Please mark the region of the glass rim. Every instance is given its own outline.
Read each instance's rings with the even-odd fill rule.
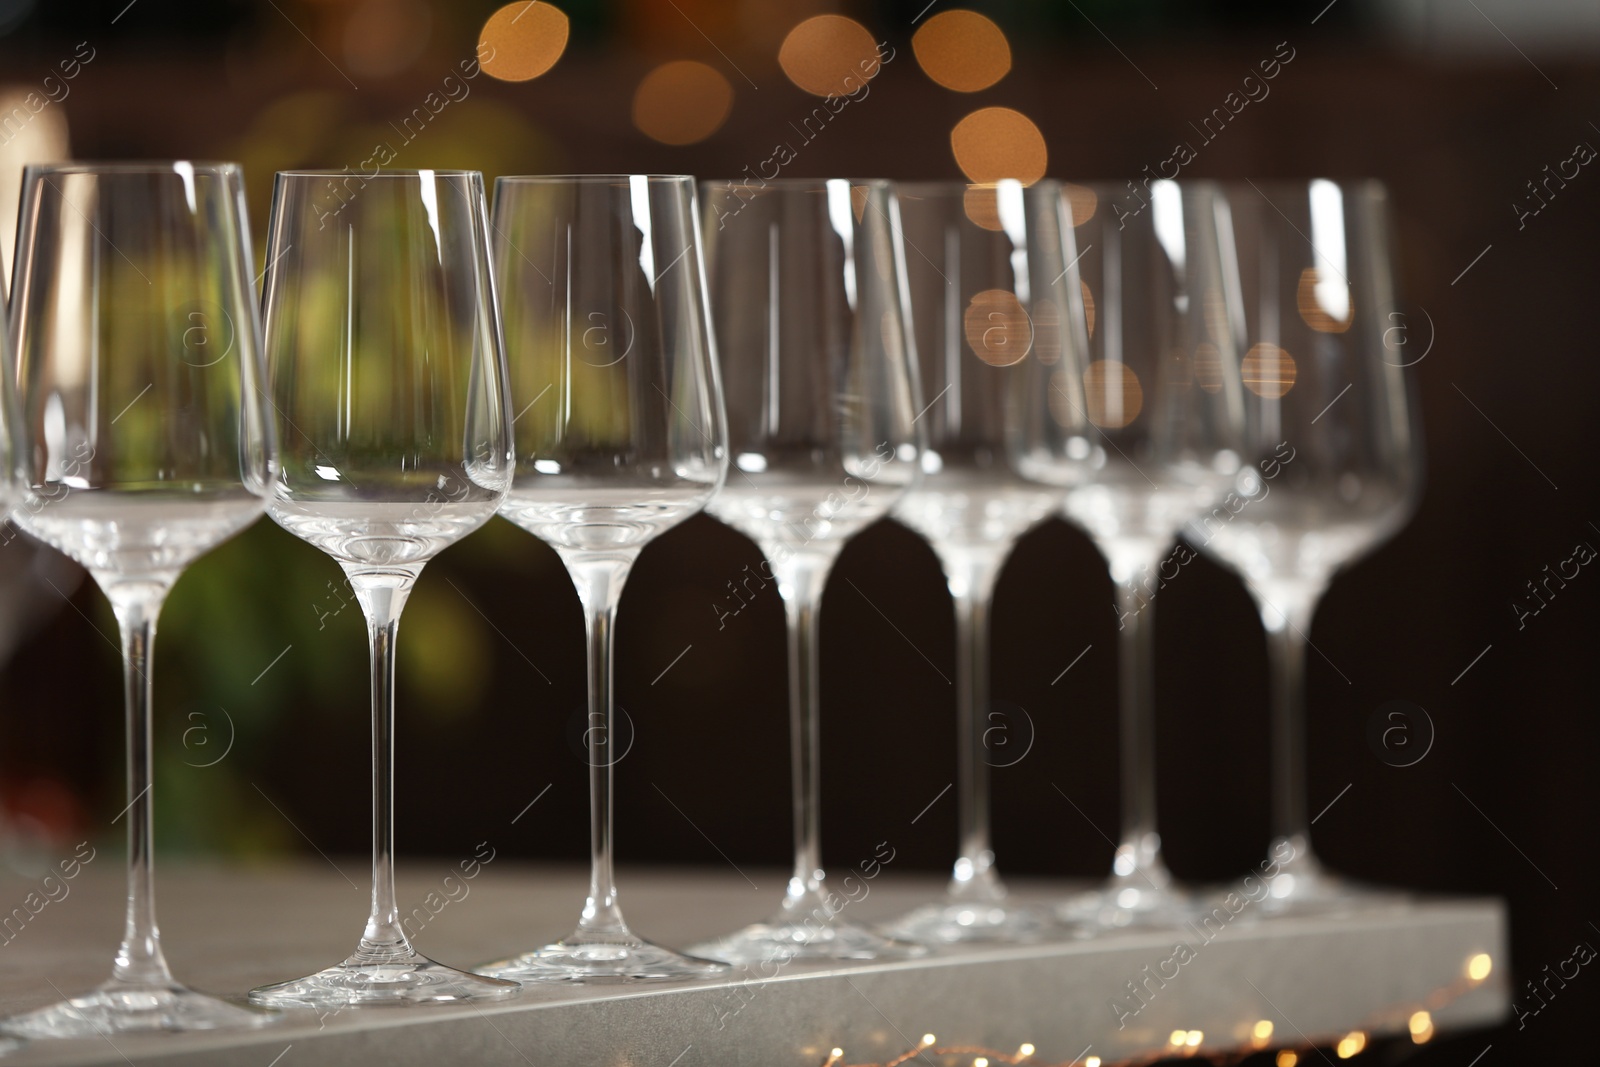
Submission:
[[[627,185],[635,179],[642,179],[651,184],[673,184],[697,181],[693,175],[666,173],[593,173],[589,174],[514,175],[501,175],[496,177],[495,184],[553,184],[580,185]]]
[[[1275,178],[1266,180],[1223,179],[1216,182],[1230,198],[1241,192],[1252,192],[1264,194],[1301,194],[1315,182],[1329,182],[1344,195],[1373,195],[1388,196],[1388,186],[1382,179],[1372,176],[1340,178],[1317,175],[1302,177]]]
[[[437,178],[482,177],[481,170],[452,168],[380,168],[374,171],[352,170],[348,167],[341,169],[324,169],[316,168],[279,170],[274,173],[274,178],[352,178],[364,181],[370,181],[385,178],[419,178],[427,174]]]
[[[772,189],[780,191],[815,191],[825,188],[828,182],[843,181],[853,186],[862,186],[875,190],[891,190],[894,184],[891,179],[838,177],[832,178],[804,178],[794,177],[769,179],[759,178],[748,179],[730,178],[700,178],[697,183],[703,188],[711,188]]]
[[[1264,190],[1302,189],[1317,181],[1327,181],[1346,192],[1351,192],[1374,189],[1387,191],[1387,182],[1375,176],[1356,176],[1336,177],[1318,174],[1300,176],[1275,177],[1266,179],[1241,177],[1217,177],[1168,179],[1157,177],[1150,181],[1170,181],[1182,188],[1209,188],[1229,191],[1254,187]],[[1110,190],[1121,192],[1128,189],[1131,180],[1136,186],[1142,184],[1141,179],[1113,178],[1108,177],[1078,178],[1048,176],[1042,181],[1052,181],[1064,187],[1075,186],[1092,189],[1098,193]]]
[[[29,163],[24,166],[24,171],[29,173],[86,174],[180,174],[180,167],[187,167],[192,173],[243,174],[242,164],[234,161],[173,159],[169,160],[121,160],[99,161],[72,160]]]

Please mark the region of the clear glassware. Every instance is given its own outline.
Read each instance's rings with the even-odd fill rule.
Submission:
[[[994,583],[1018,536],[1061,507],[1060,491],[1023,478],[1012,459],[1010,443],[1018,429],[1028,360],[1059,368],[1077,365],[1078,351],[1063,352],[1063,330],[1071,315],[1065,299],[1062,196],[1059,183],[1004,181],[990,186],[954,182],[896,183],[905,240],[911,319],[926,408],[918,420],[927,441],[921,454],[922,480],[895,507],[894,516],[927,539],[941,561],[956,612],[957,797],[959,853],[945,899],[916,909],[885,928],[890,935],[926,943],[1036,939],[1053,924],[1048,912],[1011,902],[996,871],[990,835],[989,771],[1022,756],[1023,741],[990,705],[989,622]]]
[[[206,1029],[260,1024],[265,1014],[191,991],[174,980],[162,952],[154,910],[151,650],[160,609],[168,592],[189,562],[255,521],[263,509],[273,463],[273,433],[267,414],[242,175],[236,164],[176,162],[35,165],[26,168],[10,326],[18,363],[22,496],[11,513],[18,526],[86,567],[110,601],[121,631],[127,715],[128,891],[125,931],[110,981],[93,992],[3,1022],[6,1032],[27,1037],[89,1038],[130,1031]]]
[[[1307,802],[1304,690],[1305,654],[1316,604],[1334,575],[1387,540],[1409,519],[1422,489],[1423,451],[1417,401],[1403,341],[1408,324],[1396,298],[1386,191],[1377,181],[1243,184],[1227,188],[1240,283],[1230,289],[1230,313],[1241,325],[1244,432],[1241,468],[1223,505],[1189,521],[1185,538],[1242,576],[1264,621],[1272,674],[1273,836],[1267,909],[1348,903],[1356,894],[1349,883],[1326,874],[1312,852]]]
[[[372,674],[373,889],[370,915],[355,952],[347,960],[309,976],[256,989],[249,996],[259,1004],[323,1007],[468,1000],[508,995],[517,985],[440,965],[416,952],[400,924],[394,884],[394,651],[401,611],[426,561],[491,518],[507,491],[513,467],[505,367],[489,257],[482,175],[471,171],[397,170],[358,175],[321,171],[279,172],[274,191],[264,298],[265,342],[281,457],[268,512],[285,529],[332,556],[347,575],[367,620]]]
[[[795,863],[784,899],[775,916],[699,948],[702,953],[737,963],[782,959],[869,959],[920,953],[922,947],[885,938],[843,912],[848,900],[824,883],[820,846],[818,615],[826,577],[845,540],[886,513],[916,480],[919,445],[915,355],[907,329],[904,254],[896,202],[887,181],[795,180],[702,183],[707,264],[734,466],[709,512],[757,542],[767,559],[787,612]]]
[[[613,865],[613,626],[624,583],[642,547],[661,533],[702,509],[721,486],[727,467],[726,427],[706,299],[694,181],[688,176],[603,175],[566,177],[502,177],[496,182],[494,257],[501,293],[521,462],[502,514],[556,548],[577,587],[586,615],[592,860],[590,891],[575,931],[560,942],[485,967],[485,972],[523,980],[644,980],[707,976],[727,970],[723,964],[684,955],[641,939],[628,928],[618,902]]]
[[[1069,301],[1068,344],[1084,355],[1073,369],[1036,366],[1032,413],[1025,419],[1019,467],[1027,476],[1065,487],[1066,515],[1086,531],[1107,560],[1116,591],[1119,649],[1121,831],[1112,874],[1104,887],[1063,903],[1061,918],[1114,926],[1171,920],[1185,914],[1187,895],[1175,887],[1161,856],[1156,817],[1156,756],[1152,699],[1154,595],[1183,560],[1173,552],[1177,532],[1225,492],[1238,474],[1241,408],[1235,324],[1226,312],[1224,259],[1218,223],[1226,217],[1221,191],[1212,184],[1155,180],[1142,190],[1116,185],[1067,185],[1064,208],[1072,214],[1063,284]]]

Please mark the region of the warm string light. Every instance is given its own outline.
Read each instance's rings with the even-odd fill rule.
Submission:
[[[1490,954],[1478,952],[1468,958],[1460,978],[1428,995],[1422,1007],[1412,1006],[1388,1009],[1370,1018],[1366,1028],[1352,1030],[1340,1037],[1333,1049],[1340,1059],[1351,1059],[1366,1050],[1369,1031],[1398,1029],[1402,1020],[1414,1044],[1424,1044],[1434,1036],[1433,1012],[1482,984],[1494,970]],[[1048,1064],[1034,1061],[1035,1045],[1025,1042],[1013,1053],[972,1046],[937,1046],[935,1035],[929,1033],[913,1048],[884,1063],[844,1064],[844,1050],[835,1046],[821,1067],[898,1067],[919,1056],[971,1056],[971,1067],[991,1067],[998,1064],[1038,1067],[1102,1067],[1102,1058],[1095,1056]],[[1203,1030],[1173,1029],[1163,1047],[1144,1056],[1117,1061],[1116,1067],[1150,1063],[1172,1056],[1177,1049],[1184,1056],[1193,1055],[1204,1040]],[[1261,1018],[1248,1026],[1249,1046],[1237,1052],[1207,1052],[1210,1056],[1223,1058],[1218,1062],[1234,1062],[1268,1045],[1276,1029],[1273,1021]],[[1279,1049],[1274,1059],[1275,1067],[1296,1067],[1312,1046]]]
[[[1026,1063],[1031,1067],[1099,1067],[1101,1058],[1092,1056],[1085,1060],[1076,1060],[1071,1063],[1048,1064],[1034,1063],[1035,1046],[1029,1042],[1023,1042],[1013,1054],[989,1048],[965,1046],[936,1046],[935,1035],[928,1033],[911,1049],[882,1064],[862,1064],[854,1065],[842,1063],[843,1049],[834,1047],[822,1067],[897,1067],[921,1055],[948,1056],[972,1056],[971,1067],[993,1067],[1000,1064],[1014,1066]]]
[[[1336,1052],[1339,1058],[1348,1059],[1358,1054],[1364,1050],[1366,1045],[1366,1033],[1359,1031],[1353,1031],[1339,1040],[1336,1047]]]

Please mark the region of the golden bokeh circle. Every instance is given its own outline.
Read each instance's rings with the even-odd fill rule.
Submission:
[[[1094,216],[1098,203],[1098,197],[1094,190],[1085,186],[1064,182],[1062,186],[1063,197],[1067,200],[1071,214],[1071,222],[1074,227],[1082,226]]]
[[[551,69],[563,54],[568,41],[570,29],[566,14],[544,0],[520,0],[497,9],[484,24],[479,40],[479,55],[489,57],[480,61],[481,70],[501,81],[520,82],[536,78]]]
[[[1142,408],[1143,396],[1142,386],[1136,373],[1120,361],[1099,360],[1090,364],[1083,373],[1088,418],[1096,426],[1107,429],[1117,429],[1127,426],[1137,418]]]
[[[790,30],[779,49],[778,60],[785,73],[796,86],[813,95],[827,97],[853,94],[877,73],[882,63],[879,47],[868,30],[857,21],[840,15],[825,14],[805,19]]]
[[[965,216],[974,224],[989,231],[1001,231],[1003,226],[999,216],[997,191],[994,185],[969,185],[963,195],[963,205]]]
[[[927,20],[914,34],[911,43],[917,62],[928,77],[943,88],[959,92],[977,92],[996,84],[1010,71],[1012,63],[1011,51],[1004,32],[991,19],[971,10],[957,9],[940,13]]]
[[[988,107],[972,112],[957,123],[950,135],[952,149],[956,162],[969,181],[977,183],[993,183],[1006,179],[1015,179],[1027,185],[1042,178],[1047,170],[1048,152],[1042,133],[1028,117],[1013,109],[1002,107]]]
[[[1010,366],[1024,359],[1032,347],[1033,327],[1027,312],[1013,293],[1002,289],[987,289],[974,294],[964,315],[964,330],[967,343],[974,353],[987,364],[998,367]]]
[[[1294,386],[1297,376],[1296,362],[1286,350],[1269,342],[1260,342],[1250,348],[1240,366],[1241,379],[1246,388],[1257,395],[1269,399],[1281,398]]]
[[[686,145],[705,140],[723,125],[731,111],[734,94],[732,85],[723,74],[706,64],[690,60],[679,60],[661,64],[646,74],[637,87],[632,104],[632,123],[645,135],[663,144]]]
[[[1318,267],[1308,267],[1301,273],[1297,288],[1297,306],[1302,320],[1313,330],[1326,333],[1342,333],[1348,330],[1353,319],[1353,302],[1348,304],[1345,319],[1335,319],[1320,303],[1316,290],[1321,278]],[[1347,285],[1341,279],[1338,284]]]

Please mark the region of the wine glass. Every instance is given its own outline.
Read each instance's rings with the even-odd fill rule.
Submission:
[[[1061,188],[1051,180],[1026,187],[1009,180],[985,186],[954,182],[896,183],[905,238],[911,322],[927,406],[919,421],[927,440],[921,455],[922,481],[896,505],[895,516],[927,539],[940,559],[955,607],[959,856],[944,900],[918,908],[886,928],[895,936],[921,941],[1026,940],[1039,936],[1049,925],[1045,913],[1007,901],[1007,892],[995,870],[990,838],[989,775],[992,766],[1005,767],[1025,753],[1023,743],[1010,738],[1004,713],[991,710],[988,647],[990,610],[995,581],[1017,537],[1060,507],[1059,491],[1022,478],[1011,458],[1010,441],[1018,426],[1027,359],[1053,367],[1076,365],[1077,352],[1063,353],[1063,330],[1070,317],[1060,279],[1064,267]]]
[[[273,461],[273,433],[266,409],[242,174],[237,164],[176,162],[33,165],[25,173],[10,326],[18,363],[22,496],[12,516],[23,529],[86,567],[110,601],[121,631],[127,715],[128,891],[125,932],[110,981],[93,992],[5,1021],[4,1030],[27,1037],[93,1037],[129,1031],[205,1029],[259,1024],[264,1014],[193,992],[174,981],[162,952],[154,910],[151,650],[160,609],[170,589],[189,562],[255,521],[264,507]]]
[[[249,995],[255,1003],[319,1007],[469,1000],[507,995],[517,985],[444,966],[417,953],[400,924],[394,884],[394,650],[401,611],[426,561],[491,518],[508,488],[513,464],[504,361],[488,254],[482,175],[472,171],[396,170],[357,175],[320,171],[282,172],[275,181],[264,298],[265,339],[281,457],[268,512],[285,529],[332,556],[346,573],[368,623],[372,686],[373,886],[370,915],[355,952],[347,960],[309,976],[256,989]]]
[[[1324,873],[1311,848],[1306,785],[1304,662],[1315,606],[1334,575],[1388,539],[1409,519],[1421,490],[1423,459],[1416,398],[1403,345],[1409,325],[1395,298],[1386,191],[1377,181],[1238,184],[1227,189],[1240,283],[1231,289],[1230,313],[1240,325],[1245,430],[1241,466],[1226,504],[1190,521],[1185,538],[1241,575],[1257,606],[1265,628],[1272,675],[1272,842],[1269,908],[1342,904],[1354,895],[1349,884]]]
[[[688,176],[603,175],[570,177],[502,177],[496,182],[494,260],[501,289],[521,466],[501,513],[555,548],[576,585],[586,616],[592,865],[590,891],[576,928],[566,939],[483,968],[489,973],[522,980],[641,980],[707,976],[727,970],[721,963],[690,957],[641,939],[628,928],[618,903],[613,866],[613,626],[624,582],[640,551],[650,540],[702,509],[721,485],[727,466],[726,429],[706,302],[694,181]]]
[[[1037,366],[1032,416],[1026,421],[1019,467],[1029,476],[1064,486],[1066,515],[1086,531],[1110,565],[1118,624],[1122,826],[1111,878],[1100,889],[1072,898],[1059,909],[1063,919],[1115,926],[1169,921],[1184,914],[1186,896],[1175,888],[1161,857],[1157,823],[1153,693],[1153,603],[1156,592],[1183,562],[1171,549],[1184,522],[1204,512],[1238,475],[1241,408],[1234,324],[1226,312],[1224,261],[1218,226],[1225,213],[1221,191],[1212,184],[1154,180],[1144,191],[1111,185],[1067,185],[1063,194],[1073,222],[1063,277],[1071,312],[1068,340],[1084,355],[1082,370]]]
[[[707,263],[720,361],[727,392],[730,446],[736,466],[709,511],[759,544],[775,576],[787,615],[795,864],[777,915],[700,948],[704,953],[739,964],[784,958],[868,959],[917,953],[921,947],[882,936],[842,913],[845,899],[825,885],[820,850],[818,615],[826,577],[845,540],[886,513],[917,478],[918,450],[916,362],[906,326],[904,254],[895,199],[887,181],[796,180],[703,182]]]

